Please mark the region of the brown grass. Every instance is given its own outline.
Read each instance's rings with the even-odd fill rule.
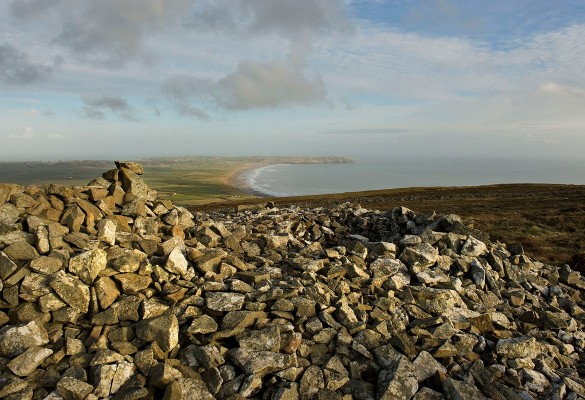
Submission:
[[[279,205],[298,204],[312,207],[319,206],[331,206],[347,201],[358,203],[367,208],[382,210],[388,210],[401,205],[423,213],[435,211],[442,214],[454,213],[462,216],[466,223],[489,234],[492,239],[507,243],[521,243],[527,255],[546,263],[557,265],[568,263],[575,268],[583,268],[585,261],[585,185],[513,184],[466,187],[412,188],[313,196],[282,198],[267,198],[248,201],[245,203],[254,203],[272,201]],[[229,203],[193,207],[194,210],[226,209],[234,206]]]

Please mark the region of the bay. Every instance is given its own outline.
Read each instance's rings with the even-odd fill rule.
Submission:
[[[469,158],[373,158],[367,159],[361,158],[350,164],[281,164],[265,166],[245,173],[244,179],[251,190],[270,196],[291,196],[348,192],[411,187],[456,186],[471,186],[493,184],[518,183],[585,184],[585,160],[506,159],[502,158],[479,159]]]

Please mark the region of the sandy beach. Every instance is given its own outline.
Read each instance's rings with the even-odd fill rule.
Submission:
[[[246,162],[236,166],[224,176],[220,178],[221,181],[224,185],[233,187],[249,195],[256,197],[267,197],[264,193],[257,191],[250,187],[246,178],[248,173],[256,169],[271,165],[279,164],[279,162],[260,161],[262,162]]]

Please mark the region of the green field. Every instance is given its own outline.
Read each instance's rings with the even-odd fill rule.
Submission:
[[[188,156],[184,157],[169,157],[143,158],[135,160],[141,163],[145,169],[144,180],[152,188],[159,191],[161,195],[172,200],[178,204],[189,205],[241,200],[255,197],[229,183],[242,171],[268,164],[291,163],[350,162],[350,160],[342,157],[271,157],[267,156],[247,157]],[[103,172],[115,167],[114,162],[105,160],[91,161],[74,161],[42,162],[0,162],[0,182],[16,183],[25,185],[53,183],[69,185],[85,185],[90,181],[101,176]]]

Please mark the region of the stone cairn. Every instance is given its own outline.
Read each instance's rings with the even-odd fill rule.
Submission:
[[[519,247],[495,243],[464,225],[456,215],[423,216],[401,206],[390,212],[371,211],[348,203],[329,209],[275,208],[270,206],[229,213],[193,214],[158,197],[142,180],[143,167],[133,162],[116,162],[117,167],[83,187],[0,185],[0,399],[269,399],[273,400],[352,399],[482,400],[585,399],[584,277],[566,267],[556,268],[528,258]]]

